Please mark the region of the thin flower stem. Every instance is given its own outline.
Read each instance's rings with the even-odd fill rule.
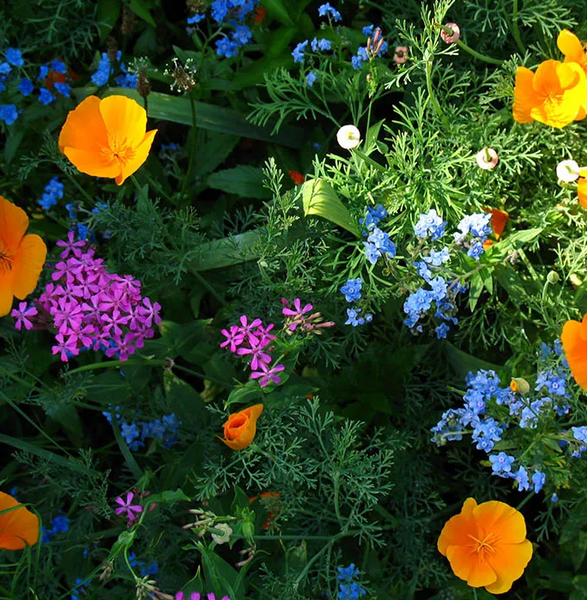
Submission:
[[[188,95],[190,101],[190,105],[192,118],[192,128],[190,134],[190,150],[189,155],[188,170],[183,182],[180,194],[182,197],[186,190],[188,183],[191,179],[195,158],[196,151],[197,133],[196,127],[197,121],[197,116],[194,98],[193,97],[193,91],[190,91]]]
[[[514,38],[522,54],[525,54],[526,49],[522,41],[517,23],[518,17],[518,0],[513,0],[513,11],[511,23],[511,31]]]
[[[441,119],[443,123],[447,128],[451,126],[443,111],[439,103],[433,88],[432,77],[432,61],[430,58],[426,63],[425,73],[426,77],[426,82],[428,94],[434,110]]]
[[[76,368],[68,372],[69,375],[77,373],[109,368],[119,368],[131,365],[140,365],[156,367],[157,366],[165,366],[169,365],[169,361],[164,359],[130,359],[126,361],[112,361],[98,362]]]
[[[75,186],[82,196],[87,199],[91,208],[95,205],[95,201],[89,194],[77,181],[69,172],[63,171],[65,175],[71,183]]]
[[[457,40],[456,44],[463,50],[465,51],[475,58],[490,64],[498,65],[502,65],[504,61],[499,59],[495,59],[478,52],[460,40]]]
[[[521,511],[521,510],[525,505],[532,497],[536,495],[534,492],[529,492],[527,496],[522,500],[516,508],[517,511]]]

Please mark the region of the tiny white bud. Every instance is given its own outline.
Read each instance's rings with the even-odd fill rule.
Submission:
[[[356,126],[352,125],[345,125],[338,130],[337,135],[337,140],[340,146],[345,149],[351,149],[357,147],[360,143],[361,139],[361,135],[359,130]]]

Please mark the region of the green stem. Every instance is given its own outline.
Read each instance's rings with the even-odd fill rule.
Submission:
[[[361,150],[355,148],[351,150],[353,153],[361,158],[371,166],[375,168],[384,174],[388,174],[388,170],[383,166],[378,163],[367,155]]]
[[[456,44],[463,50],[470,54],[472,56],[482,61],[490,64],[499,65],[503,64],[503,60],[493,58],[478,52],[460,40],[457,40]]]
[[[525,54],[526,50],[521,38],[519,30],[517,23],[518,17],[518,0],[513,0],[513,11],[511,23],[511,28],[512,34],[522,54]]]
[[[156,367],[159,366],[169,366],[169,361],[165,359],[130,359],[125,361],[111,361],[99,362],[81,366],[70,371],[69,370],[67,375],[100,369],[113,368],[119,368],[131,365],[140,365]]]
[[[185,192],[186,188],[191,179],[195,158],[197,137],[196,126],[197,120],[196,109],[192,91],[190,91],[188,95],[190,102],[192,121],[192,128],[190,134],[191,134],[188,170],[181,189],[181,197]]]
[[[134,477],[138,480],[142,478],[144,474],[135,459],[121,433],[120,427],[116,418],[112,418],[111,423],[115,438],[130,470]]]
[[[516,508],[517,511],[521,511],[521,510],[525,505],[532,497],[536,495],[534,492],[530,492],[520,503]]]
[[[89,194],[77,181],[68,171],[63,171],[65,175],[72,184],[76,187],[80,194],[81,194],[88,200],[90,207],[95,207],[95,201]]]
[[[432,61],[430,58],[426,63],[425,73],[426,77],[426,81],[427,89],[432,106],[437,115],[440,117],[443,123],[447,128],[451,126],[443,111],[439,103],[433,88],[432,77]]]

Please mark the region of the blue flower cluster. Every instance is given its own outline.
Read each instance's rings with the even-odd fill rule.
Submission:
[[[339,290],[344,294],[346,301],[350,303],[359,301],[361,297],[362,280],[359,278],[355,279],[349,279]],[[348,318],[345,324],[355,327],[372,321],[373,315],[368,313],[363,316],[361,316],[362,309],[355,306],[347,309],[347,316]]]
[[[56,534],[68,531],[69,527],[70,519],[62,515],[58,515],[52,520],[51,525],[51,529],[47,530],[42,526],[42,542],[45,543],[49,542],[52,536]]]
[[[362,235],[367,236],[367,241],[363,242],[365,246],[365,254],[367,258],[372,265],[376,264],[379,258],[385,254],[390,258],[394,258],[396,254],[396,247],[389,237],[389,235],[378,227],[379,222],[388,216],[388,212],[381,204],[374,208],[367,206],[367,216],[359,221],[365,228]]]
[[[312,52],[330,51],[332,48],[332,43],[329,39],[323,38],[317,38],[315,37],[311,40],[306,40],[297,44],[292,53],[293,58],[295,63],[302,63],[304,60],[304,54],[309,44]],[[343,20],[341,14],[328,3],[327,3],[319,7],[319,16],[327,16],[335,22]],[[312,86],[316,78],[315,75],[312,80],[307,85]]]
[[[252,33],[248,25],[244,23],[247,16],[254,11],[257,5],[257,0],[214,0],[211,5],[211,18],[219,25],[227,25],[234,29],[229,35],[225,35],[216,41],[216,49],[217,55],[229,58],[237,55],[240,48],[250,43],[252,39]],[[197,13],[187,19],[188,25],[196,25],[205,19],[205,14],[201,13]]]
[[[50,80],[53,82],[53,90],[64,97],[70,97],[71,93],[71,86],[67,83],[60,81],[54,81],[54,77],[50,78],[49,74],[57,74],[67,76],[67,68],[64,62],[55,59],[49,63],[40,66],[37,80],[43,83],[47,86]],[[39,91],[39,100],[42,104],[47,105],[57,100],[57,97],[46,87],[41,87]],[[25,81],[27,80],[21,80],[21,84],[27,92],[31,87]]]
[[[111,61],[107,53],[102,53],[97,69],[91,77],[91,81],[96,85],[100,87],[106,85],[116,70],[120,72],[115,79],[115,83],[118,87],[132,89],[137,88],[138,75],[129,73],[125,64],[122,60],[122,52],[119,50],[114,61]]]
[[[53,177],[45,187],[44,192],[41,199],[38,201],[42,208],[47,211],[58,202],[58,200],[63,198],[64,190],[64,184],[60,182],[58,177]]]
[[[508,427],[516,425],[522,429],[537,429],[540,420],[548,421],[567,414],[571,407],[563,400],[569,397],[566,388],[568,373],[566,361],[561,355],[559,362],[561,366],[542,370],[538,373],[533,398],[526,395],[531,389],[520,391],[516,384],[506,388],[501,387],[499,377],[494,371],[480,370],[475,374],[469,373],[466,379],[467,390],[463,398],[463,407],[446,411],[436,426],[431,429],[433,442],[440,447],[448,442],[461,440],[464,433],[471,433],[476,449],[487,452],[493,475],[513,479],[520,491],[533,489],[535,493],[541,491],[546,481],[546,475],[533,464],[516,464],[516,458],[502,451],[490,455]],[[571,427],[572,435],[566,438],[579,442],[572,456],[580,456],[587,448],[587,427]],[[507,422],[497,422],[488,412],[501,415]],[[560,446],[570,445],[568,441],[561,439]],[[508,408],[509,419],[503,409],[497,407]]]
[[[366,590],[355,580],[360,576],[360,572],[352,562],[347,568],[339,567],[338,570],[339,590],[337,600],[357,600],[362,596],[366,595]]]
[[[148,562],[138,560],[134,552],[130,552],[128,556],[129,564],[133,569],[138,567],[142,577],[145,577],[156,574],[159,570],[159,566],[157,561],[153,561],[152,563],[146,563]]]
[[[467,248],[467,255],[478,260],[480,256],[484,251],[483,245],[492,230],[490,224],[492,215],[489,213],[475,213],[466,216],[461,220],[458,226],[459,232],[454,232],[454,239],[457,244]]]
[[[15,104],[5,104],[0,106],[0,120],[4,122],[8,125],[10,125],[15,122],[19,115],[19,111]]]
[[[312,87],[315,82],[317,78],[317,74],[316,73],[312,71],[306,75],[306,83],[308,87]]]
[[[178,437],[178,430],[180,423],[174,414],[164,415],[161,419],[157,419],[152,422],[128,422],[118,413],[114,413],[120,428],[122,436],[131,451],[136,451],[145,446],[145,440],[149,438],[156,438],[162,441],[163,446],[168,449],[172,447],[177,441]],[[110,424],[112,424],[112,412],[102,412]]]

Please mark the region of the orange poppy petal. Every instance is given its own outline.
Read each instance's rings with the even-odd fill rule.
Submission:
[[[515,509],[507,504],[497,501],[489,501],[483,503],[475,508],[474,513],[474,517],[478,525],[480,538],[478,539],[483,539],[486,535],[490,533],[498,537],[495,543],[504,544],[515,544],[520,543],[526,538],[526,527],[523,515]]]
[[[479,587],[489,585],[497,581],[497,575],[490,565],[484,559],[483,555],[470,546],[450,546],[447,551],[447,556],[454,574],[461,579],[466,581],[471,587]]]
[[[533,121],[530,111],[537,103],[536,94],[533,87],[534,73],[529,69],[525,67],[518,67],[516,72],[514,93],[513,116],[516,121],[521,123],[525,123]]]
[[[565,61],[581,63],[581,62],[585,57],[585,52],[582,44],[577,36],[571,32],[565,29],[560,32],[557,39],[557,45],[562,54],[565,56]]]
[[[12,277],[11,271],[0,269],[0,317],[4,316],[10,313],[13,304]]]
[[[11,496],[7,494],[0,492],[0,511],[19,506],[19,508],[6,513],[0,514],[0,549],[11,550],[21,550],[27,545],[31,546],[38,542],[39,528],[39,521],[37,516],[22,505]]]
[[[58,143],[61,151],[67,155],[65,148],[72,148],[100,153],[101,147],[108,147],[108,133],[100,111],[100,105],[102,101],[97,96],[89,96],[78,105],[73,111],[69,112],[66,121],[61,130]]]
[[[256,433],[256,422],[258,418],[263,411],[263,404],[258,404],[231,415],[234,421],[234,417],[238,417],[243,413],[248,417],[247,421],[236,429],[230,428],[229,433],[231,439],[227,439],[219,438],[228,446],[234,450],[240,450],[249,446],[252,442]],[[231,418],[225,426],[225,436],[228,432],[226,427],[230,425]]]
[[[582,338],[581,334],[583,329],[582,324],[574,320],[570,320],[565,323],[562,330],[561,339],[567,360],[574,378],[577,383],[582,389],[587,390],[587,343]]]
[[[115,137],[119,144],[126,140],[126,144],[134,148],[138,147],[144,139],[147,125],[147,115],[145,109],[142,107],[133,99],[118,95],[114,95],[105,98],[100,102],[99,109],[107,130],[110,136],[111,142]]]
[[[477,531],[477,525],[473,516],[473,512],[478,503],[472,498],[468,498],[464,503],[460,514],[454,516],[447,521],[439,537],[437,545],[439,552],[445,556],[447,555],[447,550],[449,546],[458,545],[467,545],[471,543],[471,539],[468,534],[476,535]]]
[[[19,246],[16,254],[12,271],[12,287],[14,296],[22,300],[35,289],[47,255],[47,248],[43,240],[37,234],[28,234],[22,240]]]
[[[587,180],[581,179],[578,184],[578,198],[579,202],[583,208],[587,208]]]
[[[533,554],[533,548],[530,540],[525,540],[521,543],[517,544],[495,544],[495,554],[489,554],[485,557],[487,561],[497,574],[497,580],[485,589],[492,593],[503,593],[507,591],[511,588],[513,582],[521,577]]]
[[[121,171],[121,167],[119,162],[109,157],[108,153],[97,152],[69,147],[65,147],[62,151],[76,167],[80,172],[97,177],[102,177],[113,178],[119,176]]]
[[[29,225],[29,219],[25,211],[0,195],[0,249],[9,254],[14,254]]]
[[[152,130],[145,134],[143,141],[134,149],[134,153],[131,159],[125,162],[121,160],[121,174],[116,177],[115,182],[120,185],[131,175],[139,169],[146,160],[150,151],[153,140],[157,130]]]

